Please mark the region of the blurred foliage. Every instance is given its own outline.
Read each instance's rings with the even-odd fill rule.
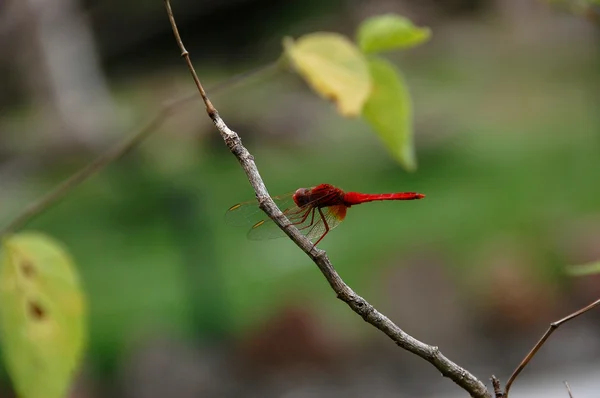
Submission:
[[[593,21],[598,22],[600,17],[600,0],[546,0],[549,4],[553,5],[557,8],[561,8],[566,10],[571,13],[578,16],[585,17]]]
[[[600,163],[595,123],[589,117],[593,106],[569,88],[569,81],[539,84],[538,73],[514,81],[522,95],[515,99],[511,91],[480,90],[481,81],[456,77],[427,91],[430,110],[455,101],[458,89],[462,103],[487,103],[494,112],[452,116],[443,129],[460,132],[443,145],[423,147],[420,151],[422,165],[418,175],[405,174],[360,127],[323,113],[316,131],[324,132],[316,142],[307,139],[300,145],[282,147],[277,141],[257,138],[251,148],[272,195],[323,182],[334,183],[345,189],[378,192],[412,190],[426,193],[428,198],[417,206],[397,206],[382,203],[351,209],[348,219],[322,243],[347,282],[365,295],[382,264],[425,246],[444,252],[458,279],[473,266],[487,266],[470,262],[472,250],[497,236],[509,233],[519,237],[531,251],[543,253],[548,262],[535,265],[540,275],[553,276],[562,263],[554,244],[554,234],[569,220],[600,212],[597,200],[600,186],[589,182],[600,179]],[[199,319],[200,331],[225,329],[236,335],[266,317],[295,294],[321,304],[330,300],[331,291],[307,258],[288,240],[259,242],[247,241],[245,231],[229,227],[222,222],[225,210],[235,202],[252,199],[253,194],[239,166],[226,150],[214,150],[206,142],[190,152],[189,143],[172,140],[169,129],[163,129],[138,153],[114,165],[78,189],[73,195],[33,224],[68,243],[79,262],[91,296],[91,339],[94,349],[105,356],[119,349],[132,333],[139,333],[153,325],[166,325],[182,332],[196,333],[193,321],[194,307],[217,303],[223,311]],[[427,65],[413,66],[408,73],[452,75],[452,64],[441,65],[441,60]],[[154,158],[175,158],[180,166],[163,170]],[[223,104],[222,115],[236,126],[235,109]],[[521,104],[537,102],[537,107],[521,114],[513,110]],[[343,307],[332,307],[336,317],[348,315]],[[278,94],[269,84],[259,84],[260,90],[270,90],[276,99]],[[186,231],[176,220],[188,220]],[[224,104],[228,95],[224,94],[217,100]],[[188,205],[178,206],[177,197]],[[582,83],[590,77],[581,73]]]
[[[350,209],[348,219],[322,242],[342,276],[357,292],[374,298],[374,305],[387,299],[379,279],[387,268],[401,267],[412,253],[441,252],[455,283],[464,288],[467,298],[472,294],[463,280],[478,270],[484,276],[487,263],[475,261],[473,253],[488,242],[508,234],[544,261],[528,264],[542,279],[555,280],[566,262],[565,255],[556,245],[557,237],[573,221],[599,214],[600,174],[597,105],[586,90],[598,83],[596,54],[578,50],[575,44],[537,52],[500,41],[490,44],[477,43],[478,35],[469,34],[465,48],[433,49],[409,55],[393,55],[413,89],[420,170],[416,175],[405,173],[361,123],[343,120],[324,106],[314,112],[298,87],[279,77],[225,92],[212,99],[227,122],[242,136],[255,158],[272,195],[326,182],[351,190],[382,192],[409,190],[427,194],[417,207],[382,202]],[[245,176],[210,124],[194,124],[205,115],[195,108],[179,113],[138,150],[78,188],[70,197],[34,222],[33,226],[65,241],[77,259],[90,296],[90,336],[93,356],[110,362],[124,350],[130,340],[159,329],[184,336],[209,336],[215,339],[239,336],[293,299],[327,312],[332,319],[361,323],[333,299],[329,287],[304,254],[288,241],[247,242],[245,231],[226,226],[222,218],[229,205],[254,197]],[[144,79],[138,85],[113,86],[121,110],[143,120],[152,109],[154,90]],[[59,158],[56,165],[21,183],[25,193],[1,209],[3,219],[21,208],[22,201],[36,197],[69,173]],[[201,70],[202,79],[226,78],[224,68],[217,71]],[[179,67],[181,86],[192,89],[187,72]],[[160,75],[152,82],[173,81]],[[16,117],[14,124],[26,122]]]
[[[362,114],[366,121],[370,124],[394,158],[407,170],[412,171],[416,170],[416,158],[413,140],[413,119],[410,93],[403,77],[395,67],[385,60],[371,55],[367,59],[365,54],[415,47],[428,40],[431,34],[429,28],[416,28],[408,18],[392,14],[373,17],[360,24],[357,34],[358,47],[341,34],[322,32],[305,35],[294,41],[289,37],[284,40],[285,56],[316,92],[336,103],[339,113],[347,117],[352,117]]]
[[[585,276],[600,273],[600,262],[593,262],[593,263],[571,266],[567,268],[567,274],[574,276]]]
[[[76,267],[62,245],[47,236],[33,233],[21,233],[4,239],[2,250],[3,255],[0,273],[0,314],[2,329],[2,345],[5,361],[16,389],[22,398],[61,398],[65,396],[76,373],[86,337],[85,328],[86,313],[84,296],[80,285]]]
[[[375,53],[393,50],[412,48],[421,44],[428,40],[432,34],[430,28],[421,28],[417,27],[408,19],[404,17],[392,14],[372,17],[366,20],[359,26],[356,41],[363,52],[368,53]]]

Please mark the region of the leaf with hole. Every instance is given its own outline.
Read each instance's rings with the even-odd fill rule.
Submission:
[[[386,60],[374,56],[369,62],[370,70],[373,81],[373,90],[363,110],[363,116],[376,132],[388,150],[407,170],[412,171],[416,169],[416,160],[413,141],[412,116],[412,101],[406,83],[397,68]]]
[[[318,94],[336,103],[339,113],[347,117],[359,116],[371,90],[371,81],[367,61],[356,45],[342,35],[334,33],[321,32],[305,35],[295,41],[289,37],[284,40],[285,53],[294,67],[298,72]]]
[[[363,22],[360,26],[357,33],[357,42],[361,50],[366,53],[374,53],[400,49],[408,49],[419,45],[427,41],[431,35],[430,29],[426,27],[417,27],[408,19],[404,17],[392,14],[388,14],[380,16],[372,17]]]
[[[39,233],[21,233],[3,239],[0,268],[0,302],[1,342],[6,366],[18,395],[23,398],[61,398],[66,396],[78,366],[85,345],[86,304],[74,263],[64,247],[52,238]]]

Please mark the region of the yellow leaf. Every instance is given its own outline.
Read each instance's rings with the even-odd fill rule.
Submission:
[[[321,32],[306,35],[294,41],[290,38],[284,39],[284,45],[287,55],[296,69],[316,92],[336,103],[339,113],[348,117],[359,116],[371,90],[371,80],[367,62],[364,56],[356,46],[344,36],[334,33]]]
[[[59,243],[47,236],[35,233],[21,233],[7,238],[3,241],[0,274],[0,314],[2,337],[2,348],[7,368],[19,396],[23,398],[62,398],[66,396],[79,363],[85,342],[86,306],[76,269],[68,253]]]

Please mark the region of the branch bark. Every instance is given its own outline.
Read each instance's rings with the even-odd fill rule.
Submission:
[[[402,348],[426,360],[438,369],[444,376],[449,378],[469,393],[472,397],[481,398],[492,398],[485,385],[468,371],[451,361],[441,353],[438,347],[428,345],[409,335],[350,288],[341,278],[330,261],[325,251],[316,248],[283,214],[271,198],[257,168],[253,157],[243,145],[239,135],[227,126],[208,97],[195,71],[188,52],[183,43],[178,30],[169,0],[164,0],[167,13],[178,46],[201,96],[205,104],[207,113],[215,125],[227,146],[238,160],[254,190],[261,209],[289,236],[292,241],[306,253],[317,266],[340,300],[344,301],[354,312],[361,316],[364,320],[384,333]]]

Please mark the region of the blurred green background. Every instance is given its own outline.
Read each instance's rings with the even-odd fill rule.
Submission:
[[[183,39],[207,87],[278,59],[282,37],[324,30],[351,35],[364,17],[394,11],[434,30],[432,40],[420,48],[388,56],[404,72],[414,99],[418,171],[409,174],[395,163],[363,120],[342,120],[332,105],[318,98],[290,71],[269,69],[209,94],[226,122],[239,133],[255,159],[271,195],[328,182],[347,190],[370,192],[418,191],[427,194],[425,201],[373,203],[351,208],[346,221],[321,243],[345,281],[408,332],[430,343],[485,380],[493,373],[505,379],[549,323],[597,297],[599,278],[570,279],[564,275],[564,266],[600,259],[600,69],[599,32],[592,7],[584,14],[542,1],[302,1],[249,0],[214,2],[173,1]],[[73,396],[295,396],[362,396],[376,385],[381,396],[443,396],[458,389],[421,361],[399,350],[338,301],[312,262],[288,240],[247,241],[246,230],[225,225],[224,212],[233,204],[254,198],[245,175],[211,124],[198,98],[178,108],[139,148],[89,180],[27,227],[47,232],[67,244],[79,266],[90,301],[90,341],[85,367]],[[76,27],[42,18],[46,11],[11,0],[0,5],[4,20],[0,43],[0,67],[3,89],[0,95],[0,217],[6,223],[30,202],[154,116],[164,102],[194,92],[193,83],[178,53],[161,1],[61,1],[57,8],[76,17]],[[552,341],[529,370],[531,376],[589,363],[599,365],[598,314],[590,314]],[[564,394],[558,383],[553,392]]]

